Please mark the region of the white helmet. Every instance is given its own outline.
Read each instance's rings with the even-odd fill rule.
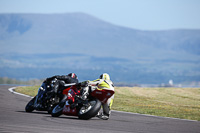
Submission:
[[[105,73],[102,74],[102,76],[101,74],[99,78],[102,79],[106,80],[110,80],[110,78],[109,74]]]

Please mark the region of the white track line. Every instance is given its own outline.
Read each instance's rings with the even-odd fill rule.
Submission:
[[[145,116],[152,117],[161,118],[172,119],[177,120],[181,120],[195,122],[200,122],[196,120],[193,120],[184,119],[176,118],[166,117],[151,115],[143,114],[128,112],[119,111],[115,110],[111,110],[114,112],[117,112],[122,113],[131,114]],[[12,93],[20,95],[27,97],[34,98],[32,97],[31,96],[16,92],[16,91],[13,90],[18,87],[14,87],[7,89]]]
[[[13,87],[8,89],[11,93],[12,93],[20,95],[27,97],[34,98],[32,97],[31,96],[20,93],[19,93],[13,90],[18,87]]]

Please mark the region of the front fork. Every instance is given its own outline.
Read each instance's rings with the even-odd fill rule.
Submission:
[[[44,93],[45,93],[47,88],[45,83],[44,82],[38,90],[38,94],[37,92],[36,98],[34,103],[34,107],[36,107],[37,109],[38,105],[39,104],[41,104],[39,103],[38,102],[39,99],[41,103],[41,100],[42,100]]]

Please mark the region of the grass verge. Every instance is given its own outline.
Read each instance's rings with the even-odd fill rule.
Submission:
[[[130,112],[160,116],[167,117],[179,118],[184,119],[196,120],[200,121],[200,88],[153,88],[131,87],[116,87],[115,90],[115,95],[114,102],[112,108],[114,110]],[[27,87],[20,87],[16,88],[16,91],[25,94],[32,96],[36,96],[39,86],[29,86]]]

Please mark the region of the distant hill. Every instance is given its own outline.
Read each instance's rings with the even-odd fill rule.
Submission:
[[[159,31],[143,31],[115,25],[101,20],[92,16],[82,13],[68,13],[64,14],[0,14],[0,77],[7,77],[21,79],[44,78],[56,74],[65,74],[72,71],[78,74],[81,80],[93,79],[97,78],[100,73],[105,72],[110,73],[112,78],[115,82],[142,83],[162,83],[168,82],[169,79],[173,79],[175,83],[192,82],[196,82],[200,81],[200,30],[189,30],[183,29]]]

